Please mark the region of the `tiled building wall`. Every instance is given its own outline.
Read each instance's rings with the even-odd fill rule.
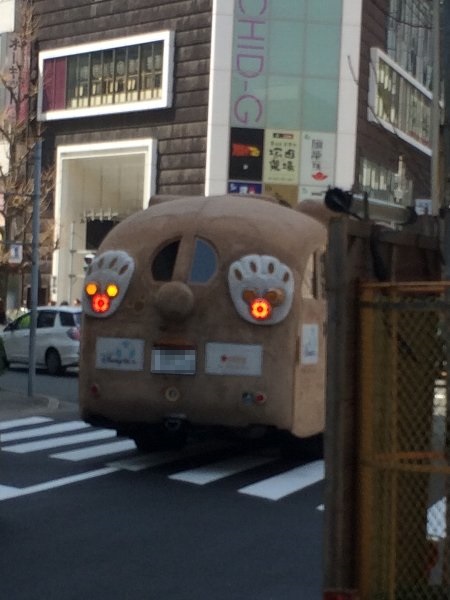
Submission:
[[[403,156],[409,178],[413,179],[413,197],[418,198],[425,198],[430,197],[429,181],[430,165],[430,157],[412,146],[376,123],[368,121],[369,89],[369,80],[372,67],[370,63],[370,51],[373,46],[386,51],[387,37],[387,21],[389,13],[390,0],[363,0],[360,72],[358,77],[359,93],[357,153],[355,180],[358,181],[359,160],[365,158],[391,171],[397,172],[399,156]]]
[[[174,62],[173,103],[172,108],[142,111],[106,116],[86,117],[46,123],[46,138],[54,140],[55,144],[70,144],[142,138],[154,138],[158,140],[158,179],[156,187],[158,193],[177,194],[202,194],[204,189],[208,93],[212,0],[134,0],[126,2],[115,0],[36,0],[35,8],[39,21],[38,41],[39,51],[170,29],[175,32],[175,58]]]

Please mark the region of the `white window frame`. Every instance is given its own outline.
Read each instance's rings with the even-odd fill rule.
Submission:
[[[400,129],[394,124],[378,116],[377,115],[376,105],[378,96],[377,89],[377,79],[379,71],[379,65],[380,59],[394,70],[420,93],[432,101],[432,93],[401,67],[384,52],[378,48],[371,48],[371,63],[369,83],[368,112],[368,121],[375,122],[390,132],[394,134],[412,146],[431,157],[432,152],[431,147],[423,144],[405,132]]]
[[[45,121],[123,113],[172,107],[173,94],[174,46],[175,35],[173,31],[165,30],[159,32],[106,40],[101,42],[89,43],[50,50],[40,51],[39,56],[38,110],[38,120]],[[161,98],[113,104],[75,108],[68,108],[46,111],[42,111],[44,86],[43,82],[44,64],[46,60],[105,50],[118,48],[158,41],[162,41],[164,45],[162,75],[162,93]]]
[[[16,24],[16,0],[0,0],[0,34],[11,32],[14,32]]]

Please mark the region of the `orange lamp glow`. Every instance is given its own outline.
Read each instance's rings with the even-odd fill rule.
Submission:
[[[98,289],[98,285],[94,282],[88,282],[85,286],[85,291],[88,296],[93,296],[97,293]]]
[[[265,320],[269,318],[272,312],[272,307],[269,301],[264,298],[256,298],[250,303],[249,308],[251,316],[256,320]]]

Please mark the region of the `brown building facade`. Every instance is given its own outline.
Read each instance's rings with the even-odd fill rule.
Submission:
[[[274,194],[292,205],[311,198],[321,201],[328,186],[336,186],[369,196],[372,217],[391,224],[404,220],[404,206],[430,197],[431,115],[431,47],[429,7],[408,14],[408,3],[401,0],[282,0],[134,0],[126,3],[110,0],[35,0],[35,9],[39,22],[39,117],[45,127],[45,157],[56,164],[55,219],[60,248],[55,254],[48,289],[49,298],[71,300],[79,296],[85,255],[94,252],[105,233],[118,221],[146,205],[153,194],[211,195],[229,192]]]

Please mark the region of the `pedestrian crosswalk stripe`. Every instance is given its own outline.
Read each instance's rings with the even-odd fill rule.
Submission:
[[[43,450],[56,447],[88,442],[114,437],[117,435],[115,431],[100,429],[100,430],[91,432],[42,440],[38,440],[33,442],[27,442],[19,444],[15,444],[6,446],[2,446],[2,451],[17,453],[21,454]]]
[[[52,489],[98,477],[116,472],[114,468],[102,468],[70,476],[64,477],[48,481],[23,488],[18,488],[10,486],[0,486],[0,501],[22,496],[32,494],[50,489]]]
[[[324,478],[324,461],[320,460],[290,470],[256,483],[240,488],[238,491],[243,494],[274,500],[278,500],[288,495],[301,490],[320,481]]]
[[[1,451],[22,454],[69,446],[74,448],[53,453],[49,456],[56,459],[77,462],[128,452],[129,454],[104,463],[103,468],[22,488],[0,485],[0,500],[16,497],[122,470],[135,471],[166,465],[167,477],[172,480],[201,486],[278,461],[280,457],[278,448],[263,447],[259,451],[245,454],[245,447],[238,441],[220,440],[198,441],[176,450],[155,451],[147,454],[137,453],[135,443],[129,439],[119,438],[113,441],[106,441],[117,436],[116,431],[109,429],[95,429],[80,420],[61,422],[45,417],[31,417],[0,422],[2,444]],[[277,501],[324,479],[324,461],[316,461],[278,474],[240,488],[238,492],[245,495]],[[181,465],[190,461],[189,468],[181,470]],[[193,466],[191,459],[197,459],[197,467]],[[323,511],[323,505],[319,505],[316,510]]]
[[[97,457],[100,457],[129,450],[136,449],[134,441],[130,440],[120,440],[111,443],[85,447],[80,449],[67,451],[50,455],[53,458],[75,462]]]
[[[171,479],[198,485],[204,485],[233,475],[274,461],[277,457],[257,456],[238,456],[232,458],[173,474],[168,477]]]
[[[81,421],[77,420],[78,421],[70,421],[62,423],[58,423],[46,426],[43,426],[31,429],[16,431],[2,434],[2,443],[7,442],[31,438],[42,437],[58,433],[62,433],[79,429],[85,429],[91,426]]]
[[[0,422],[0,431],[3,431],[23,426],[35,425],[38,424],[52,421],[53,419],[46,417],[32,416],[34,417],[27,417],[9,420],[4,421]]]

